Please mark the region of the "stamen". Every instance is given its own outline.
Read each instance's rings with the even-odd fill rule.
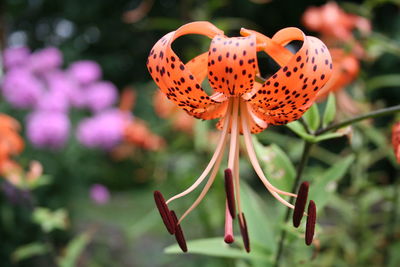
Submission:
[[[178,222],[177,217],[174,211],[172,210],[170,213],[172,218],[174,222],[175,228],[175,237],[177,242],[179,246],[183,252],[187,252],[187,247],[184,235],[181,227],[179,223]]]
[[[238,129],[238,118],[239,102],[239,98],[235,98],[232,100],[233,104],[232,116],[231,131],[230,148],[228,160],[228,168],[233,169],[235,160],[235,155],[237,147],[237,141],[238,133],[237,135]]]
[[[184,196],[190,193],[199,186],[202,182],[207,176],[215,164],[219,155],[224,150],[223,146],[224,147],[226,136],[228,132],[229,125],[230,119],[231,104],[229,104],[226,115],[222,131],[215,151],[209,163],[206,168],[197,180],[188,188],[184,191],[168,199],[166,203],[168,204],[174,200]]]
[[[306,245],[311,245],[314,236],[316,219],[316,206],[313,200],[310,200],[308,208],[308,214],[306,226],[305,241]]]
[[[225,228],[224,241],[229,244],[234,242],[233,226],[232,223],[233,219],[231,215],[228,207],[228,203],[226,203],[225,220]]]
[[[234,187],[233,182],[232,173],[231,169],[227,168],[226,170],[225,168],[225,188],[226,194],[227,204],[230,214],[230,215],[234,220],[236,213],[235,200]]]
[[[250,247],[248,231],[247,226],[246,220],[244,214],[245,213],[241,213],[239,217],[239,221],[240,231],[242,236],[243,242],[245,248],[248,253],[250,252]]]
[[[234,177],[235,187],[234,185],[236,201],[238,212],[240,215],[242,213],[241,204],[240,192],[240,188],[239,173],[240,173],[239,166],[239,138],[236,139],[237,144],[236,145],[236,149],[234,165],[234,174],[233,172]],[[239,137],[239,132],[237,132],[237,133]]]
[[[293,224],[296,229],[300,225],[304,212],[307,201],[309,187],[309,183],[307,182],[303,182],[300,186],[296,200],[293,215]]]
[[[243,116],[241,116],[242,120],[242,126],[244,137],[247,152],[251,163],[254,169],[261,180],[270,193],[279,201],[286,206],[290,208],[294,209],[294,205],[289,203],[280,196],[277,193],[289,196],[297,197],[296,194],[291,193],[280,190],[274,187],[268,180],[265,176],[260,166],[255,153],[254,148],[252,145],[251,137],[246,118],[247,118],[247,108],[242,101],[241,111],[243,112]]]
[[[167,229],[170,234],[174,234],[175,233],[175,229],[173,219],[170,214],[170,211],[161,192],[157,191],[155,191],[154,194],[154,199],[158,210],[165,225]]]
[[[221,161],[223,156],[223,152],[225,148],[226,142],[226,138],[224,138],[222,148],[218,156],[217,160],[211,173],[209,179],[198,197],[188,210],[185,212],[179,220],[179,225],[185,217],[199,204],[207,193],[213,183],[218,172]]]

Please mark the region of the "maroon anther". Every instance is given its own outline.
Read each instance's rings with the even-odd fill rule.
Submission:
[[[179,246],[183,252],[187,252],[187,247],[184,235],[181,227],[179,223],[178,225],[178,220],[176,215],[174,211],[170,211],[171,216],[174,222],[175,228],[175,237],[177,242]]]
[[[229,210],[232,219],[235,219],[236,212],[235,199],[234,191],[233,178],[231,169],[227,168],[224,173],[225,173],[225,185],[226,197]]]
[[[316,218],[316,206],[313,200],[310,200],[308,208],[308,214],[306,226],[305,241],[306,245],[310,246],[313,240],[315,230]]]
[[[243,221],[239,218],[239,222],[240,230],[242,236],[243,242],[245,248],[248,253],[250,252],[250,247],[248,231],[247,226],[246,220],[244,214],[245,213],[240,214],[242,215]]]
[[[303,182],[300,186],[297,196],[294,209],[293,216],[293,224],[296,229],[300,225],[304,212],[307,201],[309,188],[309,183],[307,182]]]
[[[175,229],[174,222],[171,216],[170,211],[168,207],[162,194],[158,191],[154,191],[154,199],[159,212],[164,223],[167,229],[170,234],[174,234],[175,233]]]

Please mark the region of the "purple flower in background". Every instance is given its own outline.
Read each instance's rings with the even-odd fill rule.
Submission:
[[[80,61],[76,61],[75,63],[71,64],[67,71],[69,75],[77,81],[82,84],[87,84],[93,82],[101,78],[102,73],[100,67],[96,62],[88,60],[82,60]]]
[[[110,195],[109,190],[103,185],[99,184],[95,184],[90,187],[90,196],[93,201],[97,204],[105,204],[109,201],[110,197]]]
[[[42,82],[36,77],[27,69],[18,67],[19,68],[14,68],[7,72],[4,77],[2,89],[4,97],[13,107],[18,108],[30,108],[35,106],[38,100],[44,91],[44,86]]]
[[[123,137],[123,132],[127,121],[130,117],[128,113],[121,111],[117,109],[110,109],[97,114],[93,117],[82,120],[78,126],[77,131],[77,138],[80,143],[85,146],[89,148],[100,148],[106,150],[108,150],[120,143]]]
[[[35,146],[39,148],[43,148],[58,149],[64,146],[69,134],[70,122],[68,116],[64,113],[60,112],[56,112],[36,111],[28,116],[26,128],[27,128],[27,136],[31,143]]]
[[[3,57],[3,62],[5,69],[9,69],[13,67],[20,66],[27,62],[28,59],[30,55],[30,51],[29,48],[25,47],[12,47],[4,50]]]
[[[61,52],[58,48],[53,47],[50,47],[43,49],[33,53],[30,58],[29,61],[29,67],[34,71],[38,73],[43,73],[50,70],[60,67],[63,61],[63,56]]]
[[[97,82],[90,85],[86,90],[86,104],[89,109],[94,112],[98,112],[113,105],[116,101],[118,96],[117,89],[111,82],[101,81],[103,82]]]
[[[68,76],[62,71],[57,70],[51,72],[44,75],[45,79],[47,82],[49,90],[63,93],[66,98],[71,106],[78,108],[82,108],[85,106],[85,102],[84,93],[75,80]]]
[[[37,109],[42,111],[57,112],[67,112],[69,107],[68,98],[66,94],[64,92],[55,90],[53,90],[45,92],[38,102]]]

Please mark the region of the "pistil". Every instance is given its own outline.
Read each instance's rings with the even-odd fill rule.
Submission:
[[[224,241],[229,244],[234,242],[233,225],[233,219],[230,213],[227,202],[226,204],[225,215],[225,226]]]

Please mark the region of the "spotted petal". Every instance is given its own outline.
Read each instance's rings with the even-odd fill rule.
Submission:
[[[247,37],[239,37],[229,38],[222,36],[217,36],[212,40],[209,52],[208,63],[208,77],[210,84],[216,92],[220,92],[228,96],[239,96],[251,90],[254,84],[254,79],[257,66],[256,47],[256,39],[254,34]]]
[[[311,106],[315,99],[318,91],[329,79],[332,71],[332,62],[330,54],[327,48],[319,39],[309,36],[305,36],[303,32],[296,28],[287,28],[276,33],[272,40],[277,43],[283,46],[292,41],[303,41],[302,47],[284,64],[281,63],[281,68],[264,83],[257,91],[253,91],[248,100],[254,113],[260,118],[266,122],[272,124],[285,124],[301,117],[304,112]]]
[[[162,92],[171,100],[179,106],[190,113],[195,113],[200,114],[206,111],[206,108],[217,102],[210,98],[201,87],[201,81],[198,81],[191,71],[179,58],[172,49],[171,45],[174,40],[179,37],[186,34],[201,34],[213,38],[214,36],[222,33],[218,28],[207,22],[194,22],[182,26],[178,30],[167,34],[157,42],[151,51],[148,60],[147,67],[152,77]]]

